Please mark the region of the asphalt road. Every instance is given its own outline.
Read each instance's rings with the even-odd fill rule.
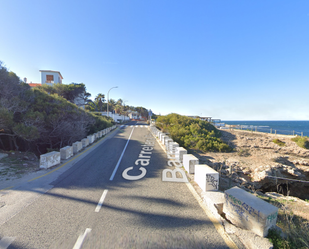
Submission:
[[[187,187],[184,183],[162,182],[162,170],[168,167],[166,155],[156,141],[151,138],[151,134],[145,124],[133,122],[132,124],[118,129],[113,137],[102,143],[53,181],[49,190],[0,226],[0,248],[107,248],[229,248],[226,244]],[[39,187],[24,188],[23,192],[41,192]],[[128,174],[123,176],[124,170]],[[154,146],[148,145],[154,142]],[[127,180],[134,178],[137,180]]]

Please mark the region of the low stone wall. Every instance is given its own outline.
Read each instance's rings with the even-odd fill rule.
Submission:
[[[269,228],[275,226],[278,213],[278,208],[258,198],[242,189],[236,187],[226,190],[224,194],[218,191],[219,185],[219,173],[209,166],[205,164],[201,165],[199,163],[199,159],[192,155],[187,153],[187,150],[181,147],[165,134],[158,130],[156,127],[150,126],[149,129],[154,136],[157,137],[158,141],[167,152],[168,165],[175,168],[164,169],[163,172],[168,171],[173,177],[168,177],[163,174],[161,179],[164,181],[177,182],[187,182],[184,180],[185,176],[182,178],[176,178],[176,172],[181,173],[181,167],[182,165],[189,174],[194,174],[194,179],[195,181],[203,191],[204,200],[212,212],[220,214],[225,213],[227,219],[231,221],[235,225],[244,229],[250,230],[260,236],[263,237],[267,235]]]
[[[180,145],[176,142],[172,142],[168,144],[168,151],[173,153],[176,154],[177,154],[177,149],[179,146]]]
[[[183,155],[187,154],[187,150],[185,148],[181,147],[177,147],[176,150],[176,156],[179,161],[183,163]]]
[[[73,156],[73,147],[71,146],[68,146],[64,147],[60,149],[61,159],[63,159],[64,160],[69,158]]]
[[[90,135],[80,141],[73,143],[72,146],[67,146],[60,149],[60,152],[56,152],[56,151],[40,155],[40,168],[47,168],[60,164],[60,159],[65,160],[71,157],[75,154],[76,154],[84,148],[88,146],[92,143],[97,139],[103,137],[101,136],[105,135],[112,130],[117,128],[116,124],[114,126],[107,128],[96,133],[92,135]]]
[[[89,139],[87,138],[85,138],[81,140],[82,144],[83,149],[84,148],[88,146],[89,144]]]
[[[40,155],[40,168],[45,168],[45,169],[49,168],[58,164],[60,164],[60,152],[53,151],[45,154]]]
[[[267,235],[270,228],[276,225],[277,218],[278,212],[278,208],[249,193],[242,189],[237,187],[234,187],[225,191],[225,201],[223,207],[223,211],[228,219],[234,224],[242,228],[247,229],[252,231],[258,235],[263,237]]]
[[[91,135],[87,136],[89,143],[90,144],[92,144],[93,143],[95,139],[94,135]]]
[[[194,179],[195,181],[200,187],[204,192],[209,191],[218,190],[219,186],[219,173],[215,170],[207,165],[203,164],[205,165],[198,164],[200,165],[195,165],[195,172]]]
[[[194,156],[195,155],[188,154],[184,154],[183,157],[183,165],[186,171],[190,174],[194,174],[195,172],[195,165],[199,164],[199,159]]]
[[[83,146],[82,148],[82,142],[76,142],[72,144],[73,148],[73,154],[77,154],[81,149],[82,151]]]

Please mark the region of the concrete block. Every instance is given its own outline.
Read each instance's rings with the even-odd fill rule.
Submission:
[[[63,159],[64,160],[69,158],[73,156],[73,147],[71,146],[68,146],[64,147],[60,149],[61,159]]]
[[[53,151],[45,154],[40,155],[40,168],[45,168],[45,169],[49,168],[58,164],[60,164],[60,160],[61,156],[60,157],[60,152]]]
[[[263,237],[267,236],[268,230],[276,225],[277,218],[278,212],[278,208],[270,204],[246,191],[238,187],[234,187],[230,189],[225,191],[225,201],[223,207],[223,211],[228,219],[234,224],[244,229],[250,230],[260,236]]]
[[[168,149],[168,150],[170,153],[177,154],[177,152],[176,148],[180,146],[179,145],[177,142],[171,142],[170,144],[169,142]]]
[[[213,190],[217,191],[219,186],[219,173],[209,166],[205,164],[198,164],[196,165],[195,166],[195,171],[194,180],[204,192],[209,191],[213,191]]]
[[[219,191],[210,191],[202,193],[202,197],[203,201],[211,211],[214,214],[219,214],[219,215],[223,214],[224,197],[224,193]]]
[[[164,133],[160,133],[159,138],[159,139],[161,142],[162,144],[163,138],[165,136],[167,135]]]
[[[90,144],[92,144],[93,143],[95,139],[94,135],[91,135],[87,136],[89,143]]]
[[[194,156],[190,154],[184,154],[183,157],[183,165],[186,171],[190,174],[194,174],[195,170],[195,165],[199,164],[199,159]]]
[[[170,138],[166,135],[165,135],[163,136],[162,137],[162,141],[161,141],[163,145],[165,145],[165,141]]]
[[[102,132],[103,136],[107,135],[106,134],[106,130],[105,128]]]
[[[173,142],[173,140],[172,139],[168,137],[166,140],[165,138],[164,145],[167,151],[169,150],[169,144]]]
[[[88,146],[89,144],[89,139],[87,138],[85,138],[81,140],[82,144],[83,149],[84,148]]]
[[[183,162],[183,155],[187,154],[187,150],[185,148],[181,147],[176,147],[176,156],[180,162]]]
[[[82,142],[76,142],[72,144],[73,148],[73,154],[77,154],[81,149],[82,151],[83,145],[82,147]]]

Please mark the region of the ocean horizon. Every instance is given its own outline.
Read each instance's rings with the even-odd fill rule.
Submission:
[[[309,120],[222,120],[223,123],[230,125],[238,125],[242,126],[243,129],[254,130],[267,133],[274,133],[288,135],[298,135],[309,136]]]

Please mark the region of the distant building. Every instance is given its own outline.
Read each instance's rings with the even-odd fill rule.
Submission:
[[[207,117],[193,116],[186,116],[188,117],[196,119],[199,119],[203,121],[212,122],[212,118],[211,117]]]
[[[110,112],[109,113],[105,112],[101,112],[102,116],[108,116],[114,119],[114,121],[118,123],[122,123],[126,121],[129,121],[130,119],[129,117],[124,115],[120,115],[116,113]]]
[[[41,74],[41,83],[28,83],[31,88],[43,85],[47,85],[52,86],[55,84],[62,84],[63,77],[59,71],[47,70],[39,70]],[[75,98],[74,103],[75,104],[79,107],[83,109],[85,109],[85,105],[84,94],[80,94],[79,96]],[[24,82],[27,83],[27,78],[24,78]]]
[[[129,118],[135,120],[141,120],[142,119],[139,113],[135,111],[132,111],[128,113]]]
[[[52,86],[50,85],[57,84],[62,84],[62,80],[63,78],[60,72],[59,71],[45,70],[40,70],[41,74],[41,84],[46,84]]]

